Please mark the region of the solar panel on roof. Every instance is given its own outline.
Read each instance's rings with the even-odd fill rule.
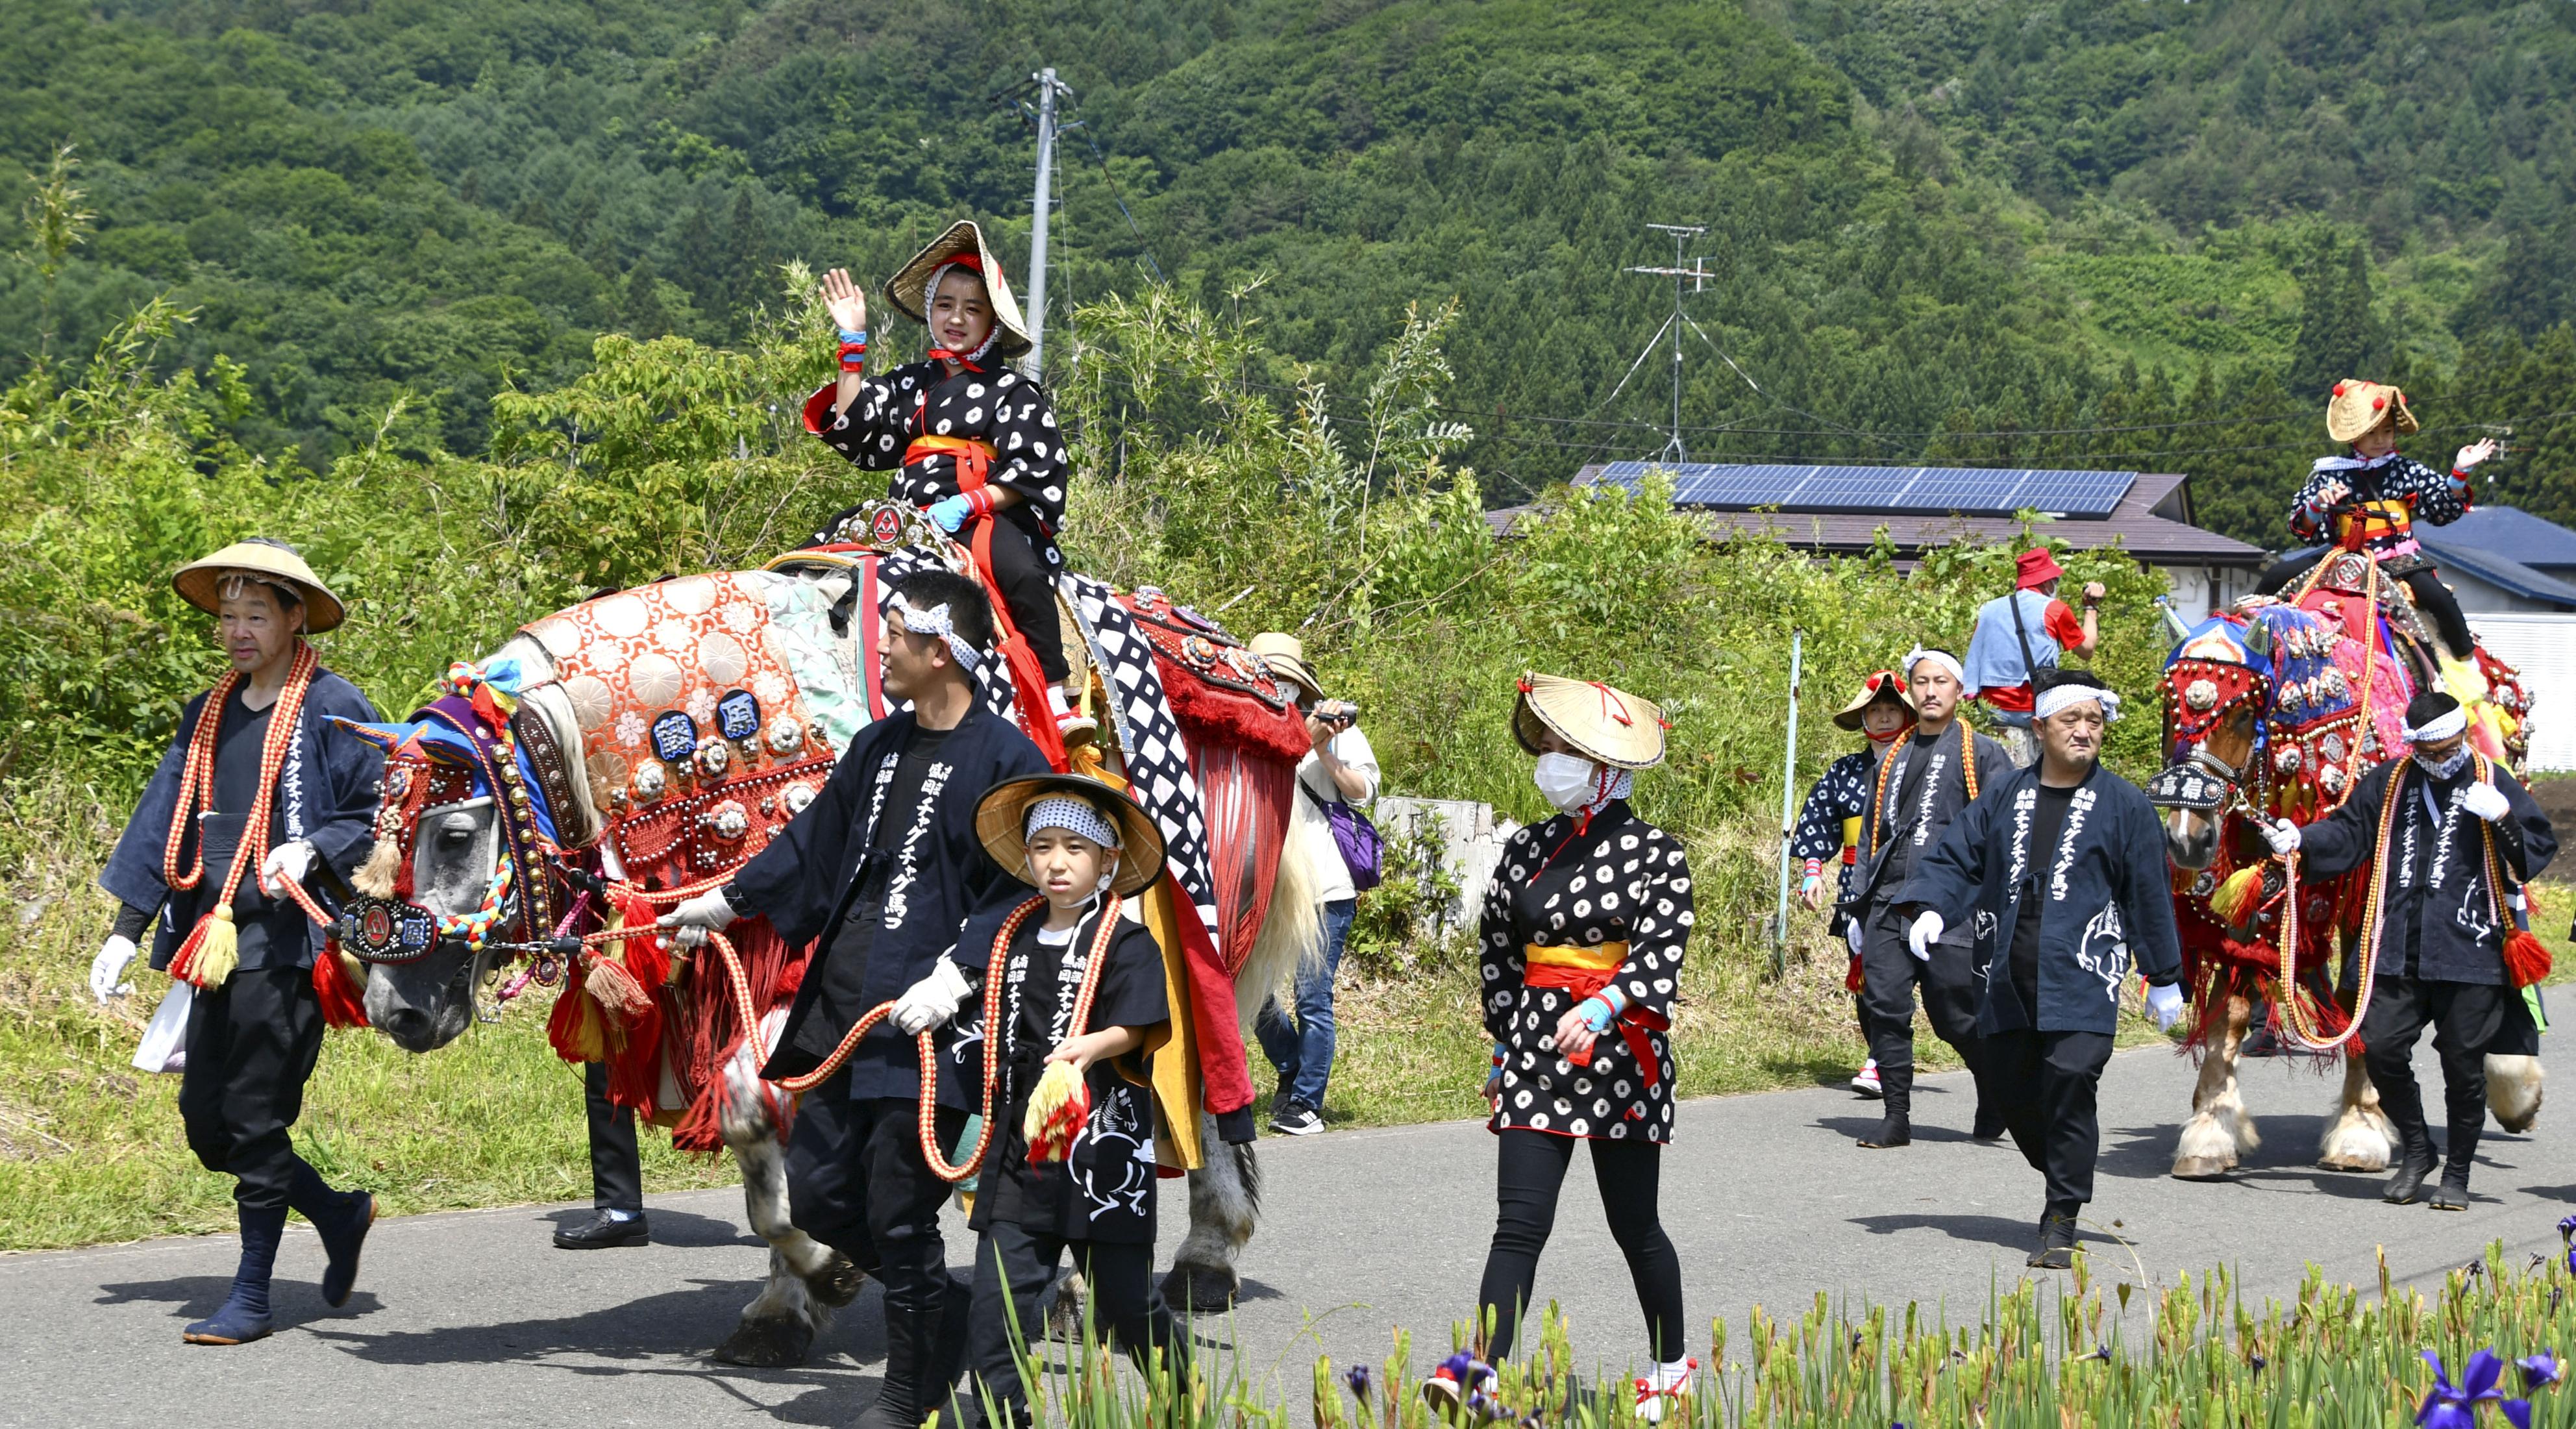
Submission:
[[[2096,518],[2110,515],[2135,481],[2136,473],[2080,470],[1833,465],[1660,463],[1623,461],[1604,464],[1595,480],[1635,490],[1651,470],[1670,472],[1676,505],[1723,510],[1776,506],[1785,511],[1842,514],[1888,512],[2006,516],[2025,507],[2073,517]]]

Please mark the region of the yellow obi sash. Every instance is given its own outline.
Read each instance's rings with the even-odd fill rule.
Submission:
[[[1526,965],[1531,969],[1550,968],[1576,972],[1606,974],[1614,971],[1626,962],[1630,948],[1625,941],[1589,946],[1525,944]],[[1525,980],[1535,985],[1561,986],[1566,984],[1532,975]],[[1583,994],[1597,989],[1597,985]]]

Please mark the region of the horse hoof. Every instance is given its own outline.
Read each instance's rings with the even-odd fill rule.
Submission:
[[[2171,1173],[2174,1178],[2198,1181],[2214,1181],[2224,1179],[2227,1173],[2234,1169],[2235,1162],[2213,1157],[2191,1157],[2177,1160]]]
[[[1162,1284],[1161,1293],[1167,1306],[1196,1313],[1216,1312],[1230,1308],[1240,1287],[1238,1277],[1226,1267],[1181,1263],[1175,1265]]]
[[[745,1321],[715,1350],[714,1357],[720,1362],[750,1367],[772,1368],[798,1366],[804,1362],[813,1337],[813,1330],[800,1318]]]
[[[804,1279],[808,1293],[822,1304],[837,1308],[846,1306],[854,1300],[865,1282],[864,1272],[845,1256],[835,1252],[820,1271]]]
[[[2390,1163],[2388,1156],[2383,1154],[2375,1158],[2364,1154],[2345,1154],[2320,1158],[2319,1167],[2328,1171],[2359,1173],[2375,1173],[2387,1170]]]
[[[1060,1292],[1050,1306],[1046,1318],[1046,1331],[1050,1338],[1069,1345],[1080,1345],[1082,1337],[1084,1308],[1078,1296],[1067,1296]]]

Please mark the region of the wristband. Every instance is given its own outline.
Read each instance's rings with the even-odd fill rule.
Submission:
[[[995,509],[996,504],[993,490],[989,486],[960,493],[972,512],[978,515],[990,515]]]
[[[847,329],[838,329],[839,341],[845,345],[855,344],[864,346],[868,340],[868,331],[862,328],[857,330]]]
[[[1813,857],[1803,860],[1803,875],[1808,878],[1820,878],[1822,865],[1821,860]]]

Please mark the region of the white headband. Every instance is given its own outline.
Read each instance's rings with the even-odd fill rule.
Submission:
[[[916,607],[899,594],[892,598],[892,608],[903,614],[907,631],[914,634],[937,637],[945,643],[962,669],[971,675],[982,663],[983,655],[956,632],[946,603],[926,607]]]
[[[2467,721],[2465,708],[2456,707],[2421,727],[2407,726],[2403,731],[2405,738],[2411,743],[2439,742],[2465,732]]]
[[[1964,668],[1958,659],[1945,651],[1917,646],[1906,656],[1903,667],[1910,682],[1916,663],[1928,660],[1945,669],[1963,686],[1966,682]]]
[[[1108,849],[1120,848],[1120,838],[1113,822],[1083,798],[1067,795],[1054,795],[1033,801],[1024,824],[1024,841],[1031,840],[1043,829],[1052,828],[1065,830]]]
[[[2116,721],[2118,717],[2119,697],[2111,690],[2079,683],[2067,683],[2054,686],[2036,695],[2032,717],[2037,721],[2044,721],[2061,711],[2084,702],[2098,702],[2102,707],[2105,723]]]

